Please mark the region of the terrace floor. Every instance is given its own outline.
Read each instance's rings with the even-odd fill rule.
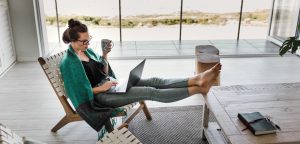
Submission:
[[[122,42],[122,43],[118,41],[114,42],[114,47],[110,54],[110,58],[115,59],[125,59],[148,58],[193,58],[195,55],[195,47],[198,45],[213,45],[220,50],[220,57],[257,57],[264,56],[262,57],[271,56],[278,56],[279,46],[271,42],[264,39],[242,39],[238,41],[236,40],[193,40],[173,41],[126,41]],[[60,49],[57,44],[49,44],[49,48],[54,49],[53,53],[61,51],[69,46],[63,44]],[[101,54],[101,42],[97,41],[93,41],[90,46],[92,48],[96,51]]]

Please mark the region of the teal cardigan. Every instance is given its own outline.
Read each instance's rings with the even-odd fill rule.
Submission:
[[[62,59],[60,64],[60,68],[64,85],[66,92],[67,95],[71,101],[74,107],[77,108],[80,104],[93,101],[94,97],[91,85],[86,74],[83,66],[80,60],[71,46],[70,45],[67,51],[67,52]],[[105,62],[102,57],[95,53],[92,49],[88,48],[85,52],[86,55],[90,58],[101,63],[105,63]],[[109,75],[113,77],[115,77],[115,75],[109,65]]]
[[[62,76],[64,83],[66,94],[68,96],[79,115],[94,129],[98,131],[105,125],[106,129],[112,130],[111,122],[110,122],[109,118],[115,114],[115,109],[111,108],[103,107],[94,103],[94,97],[91,85],[86,74],[83,66],[80,60],[71,46],[70,45],[66,53],[63,57],[60,64],[60,68]],[[102,57],[95,53],[92,49],[88,48],[84,53],[90,58],[101,63],[105,63]],[[109,68],[108,75],[116,78],[108,63]]]

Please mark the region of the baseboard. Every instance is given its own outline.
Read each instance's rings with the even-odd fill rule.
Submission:
[[[38,58],[39,57],[17,57],[17,61],[20,62],[36,62]]]
[[[281,46],[283,42],[279,40],[269,36],[268,35],[267,40],[268,40],[279,46]]]

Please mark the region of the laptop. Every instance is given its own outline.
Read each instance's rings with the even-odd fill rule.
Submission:
[[[112,87],[107,93],[126,93],[127,91],[128,90],[133,86],[137,84],[140,80],[142,75],[143,70],[146,59],[143,60],[143,61],[139,63],[136,67],[131,70],[129,75],[128,79],[124,79],[120,81],[119,80],[117,85]]]

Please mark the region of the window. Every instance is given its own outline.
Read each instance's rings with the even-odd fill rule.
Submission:
[[[237,35],[240,6],[241,0],[209,0],[211,1],[203,0],[183,0],[183,15],[182,36],[182,40],[200,40],[223,39],[236,39]]]
[[[46,22],[46,30],[48,41],[47,40],[49,51],[50,53],[60,51],[60,36],[58,27],[57,22],[56,11],[55,0],[45,0],[43,1],[44,7],[44,11]]]
[[[242,17],[240,35],[240,39],[264,39],[266,38],[268,34],[269,22],[271,6],[272,6],[271,0],[263,0],[265,1],[257,0],[244,0]]]
[[[110,39],[115,41],[119,40],[118,15],[118,1],[116,0],[109,1],[103,0],[84,0],[86,1],[78,0],[57,0],[57,8],[59,23],[59,30],[57,25],[56,14],[55,1],[51,0],[45,0],[44,4],[45,6],[45,11],[47,22],[48,41],[50,44],[54,43],[54,45],[58,43],[59,39],[61,39],[63,32],[67,29],[68,25],[67,23],[69,19],[73,18],[79,20],[88,26],[90,35],[94,36],[93,37],[93,41],[91,43],[91,47],[95,48],[96,50],[100,49],[100,44],[101,39]],[[67,46],[61,42],[61,48],[66,50]]]
[[[179,40],[179,27],[180,19],[179,21],[180,9],[180,0],[151,0],[151,2],[148,0],[122,0],[122,32],[123,38],[122,36],[123,41],[150,41],[173,40]]]

